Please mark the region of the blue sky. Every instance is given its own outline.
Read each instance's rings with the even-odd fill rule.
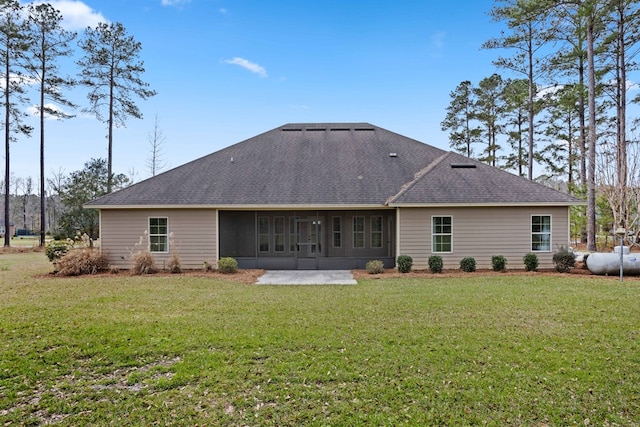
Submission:
[[[50,2],[64,13],[66,27],[79,31],[100,21],[120,22],[142,45],[141,57],[147,70],[143,77],[158,94],[149,100],[137,102],[144,115],[144,120],[129,119],[125,128],[116,130],[114,142],[114,172],[129,174],[135,171],[136,182],[149,176],[150,138],[155,116],[164,135],[163,155],[167,170],[289,122],[367,122],[444,149],[449,149],[447,134],[439,128],[450,100],[450,94],[461,81],[469,80],[474,84],[498,70],[490,62],[503,52],[482,50],[481,43],[500,34],[500,24],[491,22],[488,13],[494,2],[482,0],[433,1],[429,0],[350,0],[271,0],[60,0]],[[80,170],[89,158],[106,158],[106,126],[78,110],[74,119],[47,122],[46,176]],[[11,144],[11,174],[38,182],[38,138],[34,135]],[[75,89],[69,96],[86,107],[85,89]]]

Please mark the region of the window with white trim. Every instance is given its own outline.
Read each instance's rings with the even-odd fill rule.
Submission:
[[[149,252],[157,252],[164,253],[168,252],[169,233],[168,232],[168,218],[164,217],[153,217],[149,219]]]
[[[448,253],[452,252],[452,216],[432,216],[432,253]]]
[[[551,215],[531,215],[531,250],[534,252],[547,252],[551,250]]]

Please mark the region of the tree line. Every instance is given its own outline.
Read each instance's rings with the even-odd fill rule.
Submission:
[[[596,226],[598,218],[605,228],[637,229],[639,224],[638,205],[640,198],[640,172],[636,132],[640,117],[630,117],[628,111],[640,102],[640,97],[628,99],[629,89],[637,86],[629,77],[638,71],[637,55],[640,50],[640,4],[634,0],[497,0],[489,13],[492,19],[506,27],[501,36],[484,42],[483,49],[500,49],[504,55],[497,58],[493,64],[505,74],[496,73],[477,82],[463,81],[450,93],[451,100],[440,127],[449,134],[451,148],[466,155],[532,179],[536,168],[544,170],[545,177],[566,182],[570,193],[587,199],[586,210],[573,216],[577,223],[582,224],[588,250],[596,250]]]
[[[5,143],[4,204],[4,221],[7,228],[11,222],[11,203],[16,201],[11,196],[11,164],[10,151],[11,143],[21,136],[31,136],[34,132],[38,133],[40,145],[40,219],[39,223],[40,245],[44,245],[46,220],[45,165],[46,118],[71,119],[76,109],[92,114],[107,126],[108,154],[106,162],[106,186],[102,191],[106,194],[122,184],[121,176],[113,174],[112,163],[113,127],[124,126],[128,118],[142,118],[142,114],[134,99],[146,99],[156,94],[141,77],[145,71],[143,62],[140,58],[141,43],[128,33],[121,23],[100,23],[93,27],[87,27],[81,35],[63,28],[63,17],[60,11],[45,2],[22,5],[16,0],[0,0],[0,104],[4,113],[2,121]],[[84,87],[87,91],[87,105],[83,107],[77,105],[67,98],[66,94],[74,87]],[[76,61],[77,71],[73,76],[65,75],[60,68],[61,60],[73,56],[77,51],[80,56]],[[27,107],[35,105],[39,118],[36,128],[25,123]],[[62,191],[73,182],[73,174],[57,189]],[[10,246],[10,233],[5,233],[4,246]]]

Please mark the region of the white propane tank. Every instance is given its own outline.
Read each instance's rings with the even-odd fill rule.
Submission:
[[[620,247],[616,246],[613,253],[592,253],[587,257],[586,262],[587,267],[591,273],[599,275],[614,275],[619,274],[620,268]],[[631,254],[628,247],[622,247],[623,272],[624,275],[640,275],[640,257],[636,254]]]

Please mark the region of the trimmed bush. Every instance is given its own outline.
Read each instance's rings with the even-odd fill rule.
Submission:
[[[506,268],[507,261],[505,257],[501,255],[495,255],[493,256],[492,257],[492,267],[493,271],[499,272],[500,271],[504,271]]]
[[[525,266],[525,270],[528,271],[536,271],[538,267],[539,262],[538,257],[535,253],[531,252],[526,254],[523,257],[523,261]]]
[[[575,267],[575,262],[576,256],[574,252],[565,247],[561,247],[559,251],[554,253],[552,258],[556,271],[563,273],[569,272],[573,268]]]
[[[142,251],[134,254],[133,257],[133,263],[131,273],[135,275],[150,274],[156,273],[158,270],[155,263],[155,260],[149,251]]]
[[[396,260],[396,262],[397,268],[400,273],[406,273],[410,272],[412,267],[413,261],[411,256],[407,255],[399,255]]]
[[[370,274],[379,274],[383,273],[384,269],[384,265],[383,261],[379,260],[372,260],[368,262],[367,262],[365,267],[366,271]]]
[[[45,248],[45,253],[50,262],[55,262],[62,258],[66,254],[73,248],[73,242],[69,240],[55,240],[48,243]]]
[[[465,272],[474,272],[476,269],[476,260],[472,257],[464,257],[460,262],[460,269]]]
[[[227,274],[232,274],[237,273],[238,269],[238,265],[237,260],[231,257],[225,257],[218,260],[217,264],[217,268],[220,273]]]
[[[432,273],[442,273],[443,269],[443,260],[441,256],[437,255],[433,255],[429,257],[428,262],[429,268]]]
[[[56,262],[58,276],[59,275],[68,276],[75,276],[89,274],[96,274],[99,272],[108,270],[108,264],[107,257],[98,250],[84,248],[82,249],[75,249],[68,252]]]

